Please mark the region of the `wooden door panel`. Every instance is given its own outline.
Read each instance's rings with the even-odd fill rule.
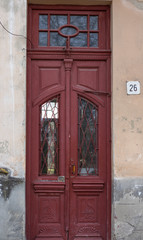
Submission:
[[[93,91],[102,91],[106,92],[107,90],[107,64],[106,60],[98,61],[75,61],[73,65],[72,72],[72,82],[73,86],[79,86],[83,87],[83,90],[88,90],[88,88],[90,92],[91,88]]]
[[[33,89],[31,105],[31,174],[30,178],[32,183],[30,196],[30,200],[33,205],[31,211],[30,221],[32,226],[31,235],[31,239],[42,240],[40,239],[66,240],[67,238],[70,240],[101,240],[106,239],[107,231],[107,144],[107,108],[107,88],[106,84],[107,78],[107,70],[105,61],[74,61],[73,65],[71,60],[66,59],[65,63],[69,63],[72,67],[70,73],[69,66],[65,69],[63,60],[55,61],[39,61],[33,60],[32,67],[33,74],[31,88]],[[55,97],[58,96],[59,102],[59,165],[58,175],[49,176],[40,174],[40,157],[39,153],[40,145],[40,109],[43,104]],[[85,176],[79,173],[78,168],[79,124],[79,99],[86,101],[96,109],[98,114],[97,130],[97,139],[98,145],[96,150],[98,151],[98,172],[94,175],[90,175]],[[70,126],[67,131],[67,116],[70,121]],[[65,176],[65,179],[61,181],[60,176]],[[70,142],[67,148],[66,138]],[[69,229],[67,223],[69,220]],[[67,105],[67,97],[69,100]]]
[[[35,76],[33,77],[32,78],[32,100],[37,103],[37,97],[39,100],[40,96],[42,100],[44,97],[42,96],[48,97],[54,92],[59,91],[64,88],[64,80],[65,80],[63,68],[64,68],[63,63],[62,61],[51,61],[45,60],[47,61],[40,60],[42,61],[37,60],[36,61],[32,61],[32,76]]]
[[[70,179],[71,183],[70,188],[70,234],[71,239],[87,239],[87,235],[89,239],[106,239],[107,225],[106,219],[107,213],[107,194],[106,181],[107,175],[106,163],[107,159],[106,150],[106,141],[107,143],[106,132],[107,125],[106,118],[107,105],[106,86],[106,66],[105,62],[92,61],[81,61],[79,62],[74,62],[72,73],[72,89],[71,96],[72,100],[71,105],[71,110],[72,114],[71,121],[71,158],[72,162],[71,165],[74,164],[76,169],[74,174],[72,174]],[[97,134],[97,139],[98,145],[96,151],[98,150],[98,173],[94,175],[87,174],[84,176],[80,175],[78,169],[78,165],[79,131],[78,129],[80,125],[78,109],[80,108],[78,99],[80,98],[83,99],[91,104],[96,107],[98,113]],[[87,141],[85,136],[85,146],[87,145]],[[96,95],[97,91],[101,93],[100,95]],[[83,133],[83,137],[87,133]],[[86,151],[89,151],[88,146]],[[85,106],[85,113],[87,109]],[[91,118],[92,121],[92,115]]]
[[[36,223],[37,235],[36,233],[37,238],[40,237],[45,238],[43,239],[58,238],[65,239],[64,222],[64,203],[65,205],[64,198],[64,186],[62,187],[63,189],[62,190],[57,188],[54,193],[54,188],[50,189],[46,194],[45,188],[43,192],[44,193],[37,193],[37,206],[35,214],[37,215],[37,225]],[[50,184],[48,188],[51,188]],[[36,185],[35,188],[37,188]]]
[[[32,60],[32,68],[31,87],[32,91],[31,112],[31,142],[31,177],[30,175],[32,186],[31,184],[30,199],[32,205],[31,210],[30,220],[32,229],[31,232],[31,239],[58,239],[64,240],[65,238],[65,181],[62,182],[58,176],[65,176],[65,138],[64,134],[65,118],[65,87],[64,83],[65,79],[65,73],[63,70],[63,61],[42,61]],[[58,96],[59,102],[58,101],[59,107],[58,118],[63,119],[58,126],[58,138],[63,139],[60,145],[59,156],[58,171],[58,175],[53,175],[49,176],[47,175],[41,174],[40,167],[40,163],[41,159],[40,154],[41,149],[40,142],[41,137],[40,136],[40,112],[41,106],[50,100],[54,98]]]

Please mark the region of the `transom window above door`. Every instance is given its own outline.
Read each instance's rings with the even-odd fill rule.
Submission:
[[[66,46],[66,42],[69,38],[71,48],[72,47],[98,47],[99,32],[98,19],[98,15],[76,15],[68,14],[62,15],[56,14],[58,15],[46,14],[40,14],[39,17],[39,46]]]
[[[91,49],[95,51],[102,49],[110,49],[109,42],[109,37],[110,33],[109,28],[109,13],[106,7],[104,10],[104,7],[98,8],[96,6],[88,7],[89,10],[87,10],[87,7],[74,6],[62,7],[63,6],[56,7],[55,11],[52,6],[44,6],[39,9],[35,7],[31,7],[33,12],[30,27],[29,29],[31,37],[30,42],[31,40],[31,46],[30,48],[43,50],[54,49],[64,49],[68,48],[73,49]]]

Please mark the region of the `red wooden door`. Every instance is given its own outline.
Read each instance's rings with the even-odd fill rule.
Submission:
[[[100,240],[110,239],[110,207],[111,203],[110,190],[110,53],[105,51],[95,54],[91,51],[77,51],[71,52],[67,39],[67,48],[58,53],[53,50],[43,54],[35,50],[30,50],[28,54],[28,72],[27,95],[27,239],[32,240],[41,240],[45,239],[62,240],[91,240],[95,239]]]

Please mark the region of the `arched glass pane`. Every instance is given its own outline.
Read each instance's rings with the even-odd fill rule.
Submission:
[[[40,109],[41,114],[40,125],[40,147],[41,153],[40,174],[43,175],[58,175],[58,141],[59,143],[58,134],[58,129],[59,109],[59,102],[58,97],[55,98],[43,104]]]
[[[79,97],[79,125],[78,133],[79,131],[78,140],[78,175],[88,176],[91,175],[98,175],[98,162],[97,135],[97,130],[98,112],[96,106],[90,102],[84,99]]]

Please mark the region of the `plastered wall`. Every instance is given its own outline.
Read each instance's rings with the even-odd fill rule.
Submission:
[[[0,89],[0,111],[1,109],[0,118],[0,167],[4,167],[9,169],[11,171],[11,175],[17,177],[25,177],[25,107],[26,99],[25,101],[26,91],[25,93],[26,85],[26,39],[20,35],[26,36],[26,0],[0,0],[0,20],[2,25],[0,25]]]
[[[24,181],[25,175],[25,120],[26,96],[26,38],[25,40],[26,32],[26,11],[27,5],[26,0],[1,0],[0,3],[0,210],[0,240],[25,240],[25,185]]]
[[[143,104],[143,24],[143,1],[135,0],[112,0],[112,18],[111,22],[112,26],[112,34],[111,38],[112,44],[112,89],[113,93],[112,98],[112,175],[113,179],[112,192],[113,199],[112,212],[112,240],[139,240],[143,239],[143,228],[142,230],[143,222],[143,110],[142,112]],[[126,88],[126,81],[139,81],[141,88],[141,95],[127,95]]]
[[[113,91],[112,106],[112,110],[113,149],[114,173],[116,177],[126,177],[143,176],[143,104],[143,30],[143,1],[119,0],[114,0],[112,7],[112,22],[113,26],[112,33],[112,87]],[[126,90],[126,81],[140,81],[141,87],[141,95],[127,95]]]
[[[112,240],[139,240],[143,239],[143,153],[143,84],[143,0],[126,0],[100,1],[92,0],[62,1],[56,0],[52,1],[44,0],[29,0],[28,3],[55,4],[111,4],[111,34],[112,68],[111,70],[112,80],[112,176],[113,181],[112,188]],[[0,107],[1,111],[0,130],[0,168],[7,168],[8,174],[0,177],[0,206],[2,210],[0,218],[0,236],[2,236],[2,240],[20,240],[25,239],[25,190],[24,186],[25,170],[25,131],[26,127],[25,120],[26,96],[26,37],[27,16],[27,0],[0,0],[0,20],[2,25],[0,25],[0,51],[1,55],[0,62]],[[128,96],[126,90],[126,81],[136,81],[140,81],[141,89],[141,95],[136,95]],[[5,232],[3,226],[8,226]]]

